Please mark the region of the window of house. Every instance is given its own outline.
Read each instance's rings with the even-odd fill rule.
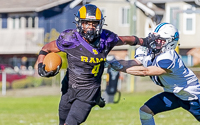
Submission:
[[[38,23],[37,20],[38,22],[38,17],[37,17],[33,14],[10,14],[8,20],[8,28],[11,29],[16,29],[31,28],[37,28],[38,24],[37,26]]]
[[[20,18],[18,17],[13,17],[11,18],[12,22],[13,25],[12,26],[13,29],[17,29],[21,28]]]
[[[196,8],[191,6],[192,5],[188,5],[184,6],[185,13],[183,15],[183,33],[186,34],[194,34],[195,32],[195,26],[196,28],[195,23],[196,18],[195,20],[196,16],[194,12],[193,14],[192,11],[195,11]]]
[[[169,5],[167,5],[166,10],[166,22],[168,22],[172,24],[177,27],[177,28],[180,32],[180,25],[181,27],[180,23],[181,19],[180,21],[180,16],[182,13],[181,5],[173,4]]]
[[[176,25],[177,29],[181,29],[179,27],[180,13],[180,8],[178,7],[170,7],[170,23],[172,23],[175,27]]]
[[[121,15],[122,13],[121,20],[121,24],[125,26],[128,26],[130,23],[130,8],[128,7],[123,7],[121,10]]]
[[[2,22],[1,13],[0,16],[0,29],[2,29]]]
[[[28,28],[29,27],[28,23],[29,25],[28,21],[28,17],[26,15],[25,20],[25,27]]]

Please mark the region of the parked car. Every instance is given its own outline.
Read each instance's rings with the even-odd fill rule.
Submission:
[[[9,82],[9,86],[11,87],[12,82],[16,80],[23,79],[24,79],[28,76],[24,75],[22,75],[15,71],[13,67],[9,65],[5,64],[0,64],[0,81],[2,81],[2,72],[5,71],[6,73],[6,81]]]

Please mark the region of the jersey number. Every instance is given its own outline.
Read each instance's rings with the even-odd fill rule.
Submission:
[[[94,73],[94,76],[97,76],[98,72],[99,72],[100,64],[97,65],[96,64],[92,70],[93,75]]]

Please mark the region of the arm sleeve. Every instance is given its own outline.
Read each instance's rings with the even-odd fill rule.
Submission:
[[[171,69],[173,66],[173,61],[169,59],[162,59],[164,60],[160,60],[157,62],[157,66],[164,69]]]
[[[110,53],[110,51],[117,43],[118,43],[119,39],[118,35],[110,31],[106,30],[104,30],[101,37],[102,37],[103,41],[104,40],[106,41],[104,43]]]
[[[157,66],[164,69],[172,69],[175,65],[174,61],[176,60],[174,59],[175,57],[173,52],[175,51],[168,51],[160,55],[156,58],[156,66]]]

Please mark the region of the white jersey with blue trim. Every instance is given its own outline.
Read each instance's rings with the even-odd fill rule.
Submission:
[[[164,69],[168,69],[172,72],[170,73],[163,74],[159,76],[150,76],[150,77],[154,83],[163,87],[164,89],[164,91],[173,93],[178,97],[183,100],[192,100],[199,99],[200,95],[200,85],[196,76],[192,71],[185,66],[182,60],[175,50],[170,50],[157,56],[156,57],[155,59],[152,59],[153,57],[150,53],[148,49],[148,48],[140,46],[136,51],[136,53],[135,58],[139,60],[145,67],[148,66],[156,66]],[[143,54],[143,58],[142,56]]]

